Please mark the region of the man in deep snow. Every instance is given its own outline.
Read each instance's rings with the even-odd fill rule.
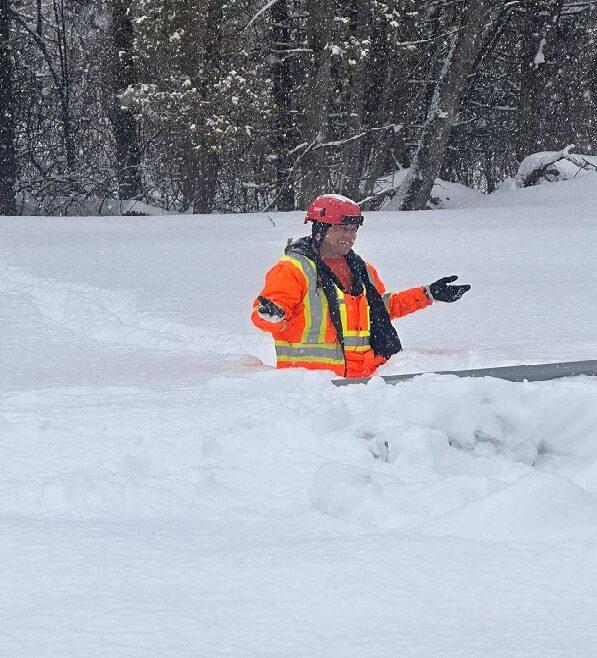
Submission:
[[[387,292],[375,268],[351,250],[364,219],[357,203],[341,195],[327,194],[316,198],[308,209],[305,222],[312,222],[312,234],[288,245],[283,256],[266,275],[264,288],[253,304],[252,321],[259,328],[272,334],[275,341],[278,368],[326,369],[348,378],[366,377],[372,375],[378,367],[403,348],[391,320],[429,306],[433,301],[454,302],[470,289],[470,285],[450,285],[458,276],[445,277],[431,284],[395,293]]]

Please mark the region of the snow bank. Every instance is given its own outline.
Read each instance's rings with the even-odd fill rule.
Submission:
[[[532,206],[542,209],[546,216],[550,214],[549,209],[558,208],[560,215],[582,217],[585,213],[577,214],[575,208],[579,203],[588,206],[597,204],[597,172],[583,170],[578,176],[571,175],[569,180],[560,180],[547,185],[538,185],[519,189],[514,186],[506,186],[489,195],[485,195],[463,203],[460,207],[467,208],[510,208],[515,209]],[[572,173],[566,165],[562,165],[563,173]]]
[[[473,201],[484,195],[480,192],[462,184],[445,181],[438,178],[432,188],[430,205],[437,209],[457,208],[467,201]],[[400,186],[404,180],[408,171],[408,167],[383,177],[378,180],[375,187],[375,193],[396,188]],[[398,197],[397,193],[384,201],[380,209],[386,211],[393,210],[397,210]]]
[[[514,182],[517,187],[525,187],[542,183],[569,180],[590,173],[594,173],[597,168],[597,156],[570,153],[574,145],[571,145],[560,151],[550,151],[534,153],[524,158],[520,165]]]

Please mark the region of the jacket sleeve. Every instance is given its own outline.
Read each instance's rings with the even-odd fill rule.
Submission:
[[[285,319],[277,323],[271,323],[264,320],[258,315],[257,310],[261,304],[257,298],[254,300],[251,320],[258,328],[271,334],[276,338],[283,333],[288,321],[293,315],[295,308],[301,303],[307,292],[307,285],[305,277],[302,272],[289,261],[281,260],[267,272],[264,286],[259,295],[268,299],[284,310]]]
[[[423,286],[413,288],[398,292],[386,292],[386,289],[375,268],[368,263],[367,266],[373,283],[378,291],[382,296],[390,315],[391,319],[399,318],[431,305],[432,301],[427,296]]]

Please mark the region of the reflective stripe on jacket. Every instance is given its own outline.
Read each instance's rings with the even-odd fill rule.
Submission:
[[[299,367],[311,369],[328,369],[341,376],[352,377],[368,377],[387,359],[374,353],[369,343],[370,331],[370,313],[364,286],[359,295],[346,294],[336,286],[344,343],[343,351],[329,313],[327,299],[318,283],[315,262],[301,254],[293,253],[282,257],[274,267],[267,273],[264,287],[260,294],[273,302],[284,310],[286,319],[274,325],[260,318],[257,311],[261,303],[256,299],[253,306],[252,321],[259,328],[270,333],[274,337],[278,368]],[[367,263],[369,278],[381,295],[392,319],[404,316],[431,304],[422,287],[414,288],[396,293],[386,293],[385,288],[374,267]]]

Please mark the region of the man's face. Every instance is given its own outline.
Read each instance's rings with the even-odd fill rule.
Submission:
[[[345,256],[353,246],[356,240],[358,228],[360,228],[356,225],[332,225],[328,230],[321,244],[321,251],[331,258]]]

